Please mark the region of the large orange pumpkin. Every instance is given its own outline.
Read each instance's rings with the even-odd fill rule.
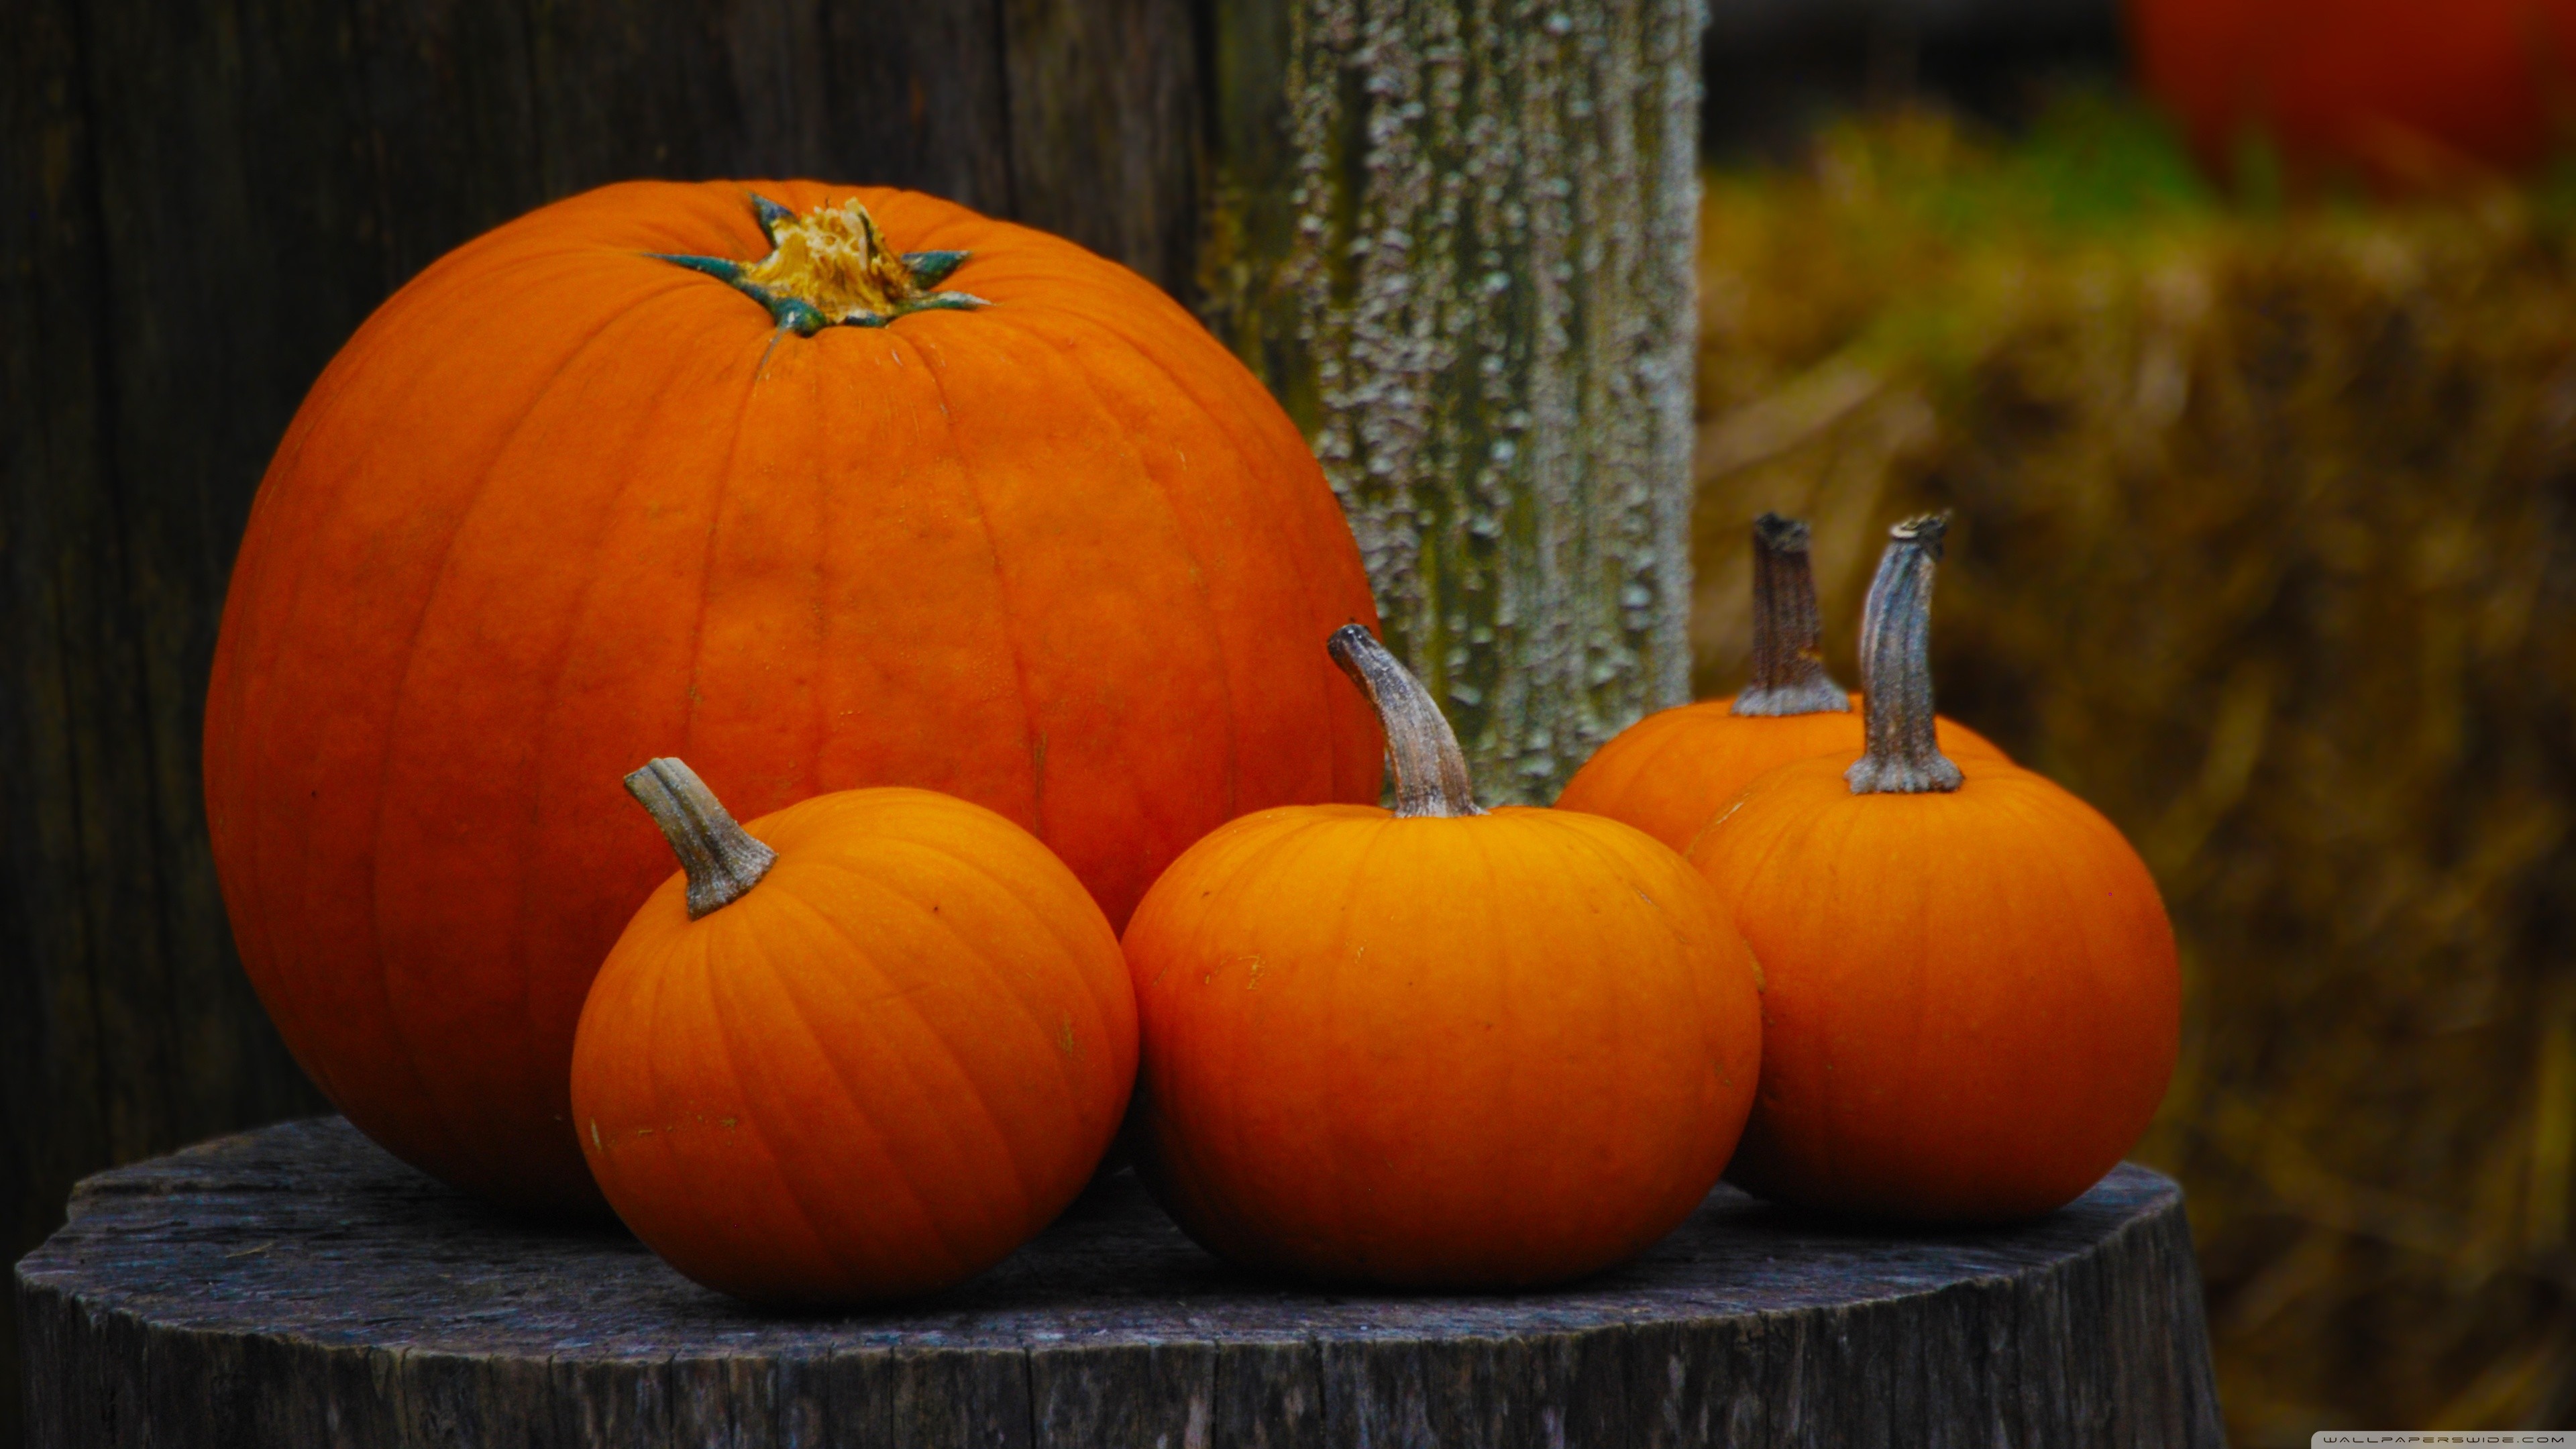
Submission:
[[[2178,1052],[2179,988],[2174,941],[2152,878],[2116,829],[2068,791],[2001,759],[1948,760],[1935,743],[1926,639],[1932,570],[1943,532],[1940,519],[1900,524],[1873,589],[1862,636],[1868,750],[1786,764],[1762,776],[1692,846],[1691,859],[1717,887],[1766,973],[1761,1091],[1728,1178],[1771,1199],[1869,1217],[1972,1222],[2011,1220],[2052,1210],[2086,1191],[2137,1141],[2162,1097]]]
[[[1822,661],[1820,621],[1809,554],[1809,528],[1804,522],[1766,512],[1754,524],[1752,671],[1746,688],[1735,696],[1668,708],[1642,719],[1607,742],[1575,773],[1556,802],[1556,808],[1609,816],[1641,829],[1677,851],[1685,850],[1702,828],[1760,774],[1791,761],[1860,748],[1863,724],[1855,703],[1827,674]],[[2004,759],[2002,750],[1963,725],[1942,718],[1935,723],[1942,748],[1957,755]]]
[[[1132,1084],[1137,1049],[1133,995],[1115,934],[1080,883],[1040,842],[992,811],[928,791],[882,788],[824,794],[741,826],[684,763],[658,759],[628,779],[686,867],[648,897],[606,958],[582,1011],[570,1072],[573,1110],[590,1167],[617,1213],[653,1251],[697,1282],[762,1303],[849,1306],[915,1296],[956,1283],[998,1261],[1054,1218],[1082,1188],[1117,1128]]]
[[[1285,807],[1231,823],[1188,851],[1147,894],[1124,938],[1138,996],[1142,1049],[1134,1137],[1148,1185],[1199,1242],[1238,1262],[1321,1278],[1413,1286],[1512,1287],[1568,1279],[1636,1254],[1681,1222],[1717,1180],[1743,1124],[1760,1065],[1756,968],[1712,892],[1679,856],[1634,829],[1599,817],[1542,809],[1477,810],[1456,741],[1427,693],[1362,628],[1344,628],[1332,648],[1384,714],[1398,805]]]
[[[2576,0],[2129,0],[2134,49],[2145,85],[2182,122],[2196,151],[2222,172],[2240,140],[2268,136],[2300,174],[2353,168],[2386,184],[2438,184],[2474,168],[2528,169],[2565,141],[2576,112]]]
[[[574,1024],[592,972],[669,864],[660,842],[633,827],[616,780],[640,758],[682,754],[724,781],[747,816],[830,790],[895,783],[935,789],[990,807],[1046,840],[1118,923],[1168,860],[1226,818],[1279,803],[1373,798],[1380,747],[1374,725],[1311,650],[1317,632],[1374,614],[1354,543],[1302,438],[1248,372],[1155,287],[1074,245],[913,193],[788,183],[619,184],[548,206],[447,255],[383,304],[316,383],[262,483],[232,582],[208,700],[204,781],[217,865],[246,968],[292,1051],[351,1120],[401,1156],[461,1186],[530,1207],[596,1205],[565,1095]]]

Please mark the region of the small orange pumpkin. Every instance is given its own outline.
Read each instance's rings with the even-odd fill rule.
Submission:
[[[1324,1278],[1411,1286],[1506,1287],[1561,1281],[1633,1256],[1678,1224],[1713,1186],[1738,1136],[1759,1068],[1757,970],[1714,895],[1674,852],[1614,820],[1543,809],[1478,810],[1454,735],[1425,690],[1362,628],[1335,633],[1330,651],[1376,707],[1387,736],[1398,805],[1284,807],[1236,820],[1189,849],[1148,892],[1125,936],[1144,1038],[1136,1123],[1141,1168],[1160,1201],[1198,1242],[1240,1263]]]
[[[1863,731],[1851,697],[1829,678],[1822,663],[1819,616],[1809,556],[1809,527],[1804,522],[1765,512],[1754,523],[1752,680],[1734,697],[1670,708],[1646,717],[1606,743],[1575,773],[1556,802],[1557,808],[1609,816],[1644,830],[1677,851],[1685,850],[1702,827],[1761,773],[1793,760],[1859,749]],[[1942,746],[1956,755],[2005,759],[2003,751],[1966,727],[1945,719],[1936,722]]]
[[[1935,742],[1927,641],[1932,573],[1945,525],[1937,517],[1899,524],[1871,592],[1861,646],[1869,745],[1864,752],[1792,762],[1763,775],[1692,845],[1691,858],[1725,898],[1766,973],[1764,1077],[1730,1180],[1778,1201],[1866,1216],[1960,1222],[2008,1221],[2049,1211],[2083,1193],[2137,1141],[2162,1097],[2177,1055],[2180,992],[2173,935],[2149,873],[2116,829],[2080,800],[2041,776],[1998,759],[1948,760]]]
[[[686,866],[645,901],[603,964],[578,1020],[570,1092],[586,1160],[607,1200],[638,1237],[687,1277],[758,1303],[850,1306],[915,1296],[958,1282],[1001,1259],[1056,1216],[1080,1190],[1116,1132],[1133,1080],[1137,1040],[1132,992],[1113,931],[1080,880],[1036,839],[996,813],[948,796],[905,787],[852,790],[813,798],[740,826],[684,763],[663,758],[627,778]]]

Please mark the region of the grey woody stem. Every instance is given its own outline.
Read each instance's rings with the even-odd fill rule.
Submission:
[[[1736,697],[1731,712],[1736,715],[1770,717],[1850,711],[1849,695],[1826,674],[1821,655],[1821,625],[1809,555],[1810,529],[1805,522],[1766,512],[1754,522],[1752,680]]]
[[[1929,659],[1929,616],[1935,572],[1948,522],[1948,514],[1919,517],[1895,526],[1868,595],[1860,642],[1866,750],[1845,774],[1853,794],[1955,792],[1964,779],[1958,766],[1939,752]]]
[[[1484,814],[1475,804],[1465,759],[1452,729],[1424,686],[1364,628],[1353,623],[1334,632],[1327,649],[1336,664],[1357,684],[1378,715],[1385,735],[1388,764],[1394,780],[1396,816],[1454,818]]]
[[[625,777],[625,786],[661,828],[686,872],[688,914],[694,921],[737,900],[761,880],[778,859],[772,849],[747,833],[690,767],[677,758],[657,758]]]

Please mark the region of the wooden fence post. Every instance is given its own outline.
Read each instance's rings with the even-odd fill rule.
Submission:
[[[1283,400],[1311,440],[1357,531],[1391,642],[1442,699],[1490,796],[1545,803],[1597,743],[1646,711],[1686,698],[1699,0],[1259,0],[1212,7],[1212,185],[1199,276],[1204,316]]]

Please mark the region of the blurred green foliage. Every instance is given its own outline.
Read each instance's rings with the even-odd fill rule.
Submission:
[[[1846,680],[1860,595],[1885,524],[1930,505],[1958,509],[1935,617],[1941,704],[2109,813],[2155,869],[2183,942],[2188,998],[2184,1063],[2141,1156],[2185,1181],[2204,1259],[2223,1399],[2237,1443],[2303,1445],[2316,1428],[2546,1428],[2576,1422],[2576,611],[2576,171],[2531,187],[2393,207],[2350,196],[2290,205],[2246,166],[2229,196],[2207,187],[2156,121],[2116,98],[2074,97],[2012,141],[1918,113],[1857,122],[1822,136],[1802,170],[1710,176],[1703,220],[1695,654],[1703,694],[1741,679],[1749,589],[1745,521],[1765,507],[1813,518],[1833,662]]]

